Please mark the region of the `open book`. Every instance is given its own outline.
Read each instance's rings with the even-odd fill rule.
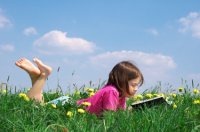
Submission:
[[[132,108],[135,109],[147,107],[151,107],[157,105],[164,104],[168,104],[168,102],[163,98],[165,97],[159,96],[161,97],[156,97],[149,99],[144,100],[135,102],[131,104]]]

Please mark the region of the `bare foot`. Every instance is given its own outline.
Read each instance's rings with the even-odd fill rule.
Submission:
[[[51,73],[52,72],[52,68],[50,66],[46,65],[40,60],[38,58],[34,58],[33,61],[35,62],[38,67],[40,71],[42,76],[48,77]]]
[[[32,80],[33,81],[37,79],[41,73],[40,71],[32,62],[25,58],[22,58],[15,62],[16,65],[27,72],[30,76]]]

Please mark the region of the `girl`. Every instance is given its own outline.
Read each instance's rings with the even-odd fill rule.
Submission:
[[[94,95],[91,97],[77,101],[78,106],[84,102],[88,102],[92,104],[86,108],[87,111],[91,113],[95,114],[98,116],[102,115],[103,111],[109,110],[116,111],[120,109],[126,110],[126,98],[129,97],[133,96],[136,92],[139,86],[143,85],[144,80],[143,76],[140,70],[132,63],[128,61],[122,61],[114,66],[109,75],[108,81],[107,84]],[[15,64],[19,67],[26,71],[29,75],[31,79],[32,83],[32,87],[28,93],[27,94],[29,98],[34,99],[39,102],[44,103],[44,101],[42,95],[42,91],[45,84],[47,78],[50,74],[52,70],[52,68],[46,65],[40,60],[36,58],[33,59],[33,60],[37,66],[37,67],[28,60],[25,58],[23,58],[18,60]]]

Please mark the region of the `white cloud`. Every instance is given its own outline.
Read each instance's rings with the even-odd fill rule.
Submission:
[[[5,45],[0,45],[0,50],[8,52],[10,52],[14,51],[15,47],[13,45],[9,44],[3,44]]]
[[[184,33],[188,32],[192,34],[192,36],[193,36],[200,39],[200,13],[194,12],[189,13],[186,17],[184,17],[180,18],[179,21],[182,27],[178,30],[183,33]]]
[[[26,36],[35,35],[37,34],[37,30],[33,27],[29,27],[25,29],[24,30],[23,32]]]
[[[135,63],[140,68],[144,75],[146,80],[148,80],[148,82],[154,81],[158,81],[167,79],[171,78],[168,76],[170,76],[168,72],[169,71],[175,68],[176,68],[176,64],[173,59],[169,56],[167,56],[160,54],[155,54],[147,53],[136,51],[116,51],[114,52],[108,52],[97,55],[90,58],[90,62],[97,67],[100,66],[108,70],[107,71],[107,72],[117,63],[124,60],[129,60]]]
[[[95,46],[93,43],[81,38],[76,38],[68,37],[66,32],[63,32],[58,30],[54,30],[45,34],[40,38],[34,42],[34,47],[39,51],[42,53],[47,54],[67,54],[68,52],[73,53],[90,53],[94,51]]]
[[[160,33],[156,30],[158,29],[152,28],[151,28],[146,31],[154,36],[158,36],[159,34]]]
[[[7,17],[3,15],[1,8],[0,11],[0,28],[4,28],[9,26],[12,25],[10,21]]]

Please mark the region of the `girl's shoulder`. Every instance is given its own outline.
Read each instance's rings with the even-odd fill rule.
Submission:
[[[110,91],[118,93],[118,91],[116,87],[112,85],[107,85],[105,86],[101,89],[101,90],[105,92],[112,92]]]

